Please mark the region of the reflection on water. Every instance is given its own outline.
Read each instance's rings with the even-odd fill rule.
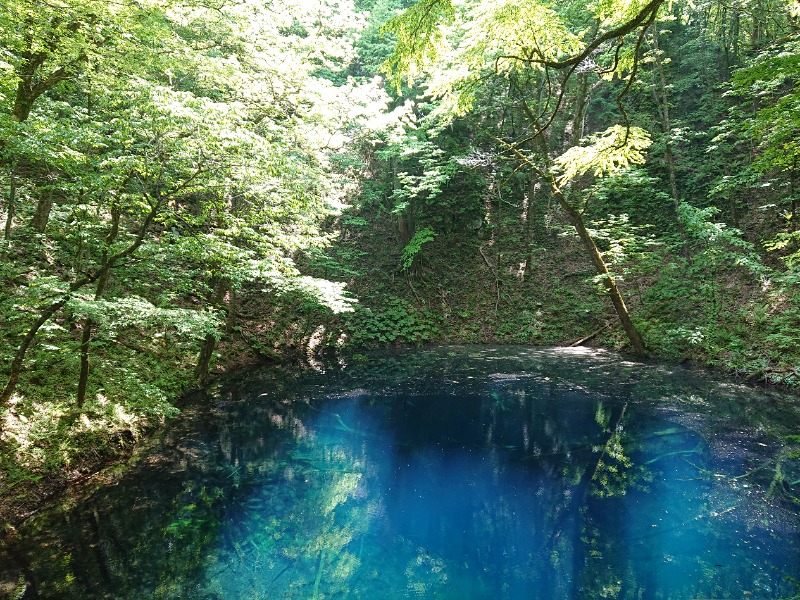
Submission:
[[[784,445],[787,435],[800,431],[798,402],[719,382],[680,369],[626,362],[613,355],[584,349],[550,350],[466,347],[378,354],[345,369],[298,375],[263,369],[219,390],[199,411],[185,414],[123,480],[27,524],[0,554],[0,591],[9,597],[82,598],[387,598],[560,598],[595,599],[792,598],[800,594],[800,517],[792,500],[800,484],[797,462]]]

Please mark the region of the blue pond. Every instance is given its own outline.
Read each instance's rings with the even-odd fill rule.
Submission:
[[[597,599],[799,598],[800,590],[800,457],[789,436],[800,434],[800,403],[797,398],[745,387],[682,368],[630,362],[614,354],[581,348],[545,350],[516,347],[442,347],[380,353],[305,373],[258,368],[197,398],[130,470],[97,488],[81,490],[74,498],[26,523],[13,544],[0,548],[0,593],[23,598],[120,598],[277,599],[287,598]]]

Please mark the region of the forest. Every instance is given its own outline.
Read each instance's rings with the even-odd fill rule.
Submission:
[[[441,344],[594,345],[641,357],[712,367],[751,384],[800,388],[800,95],[800,3],[795,0],[316,0],[5,0],[0,6],[0,459],[0,495],[12,505],[33,505],[45,494],[118,458],[179,411],[182,394],[239,367],[262,361],[310,364],[334,353],[362,359],[366,348]]]

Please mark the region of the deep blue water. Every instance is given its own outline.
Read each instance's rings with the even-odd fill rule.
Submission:
[[[263,368],[220,386],[177,419],[131,471],[109,486],[83,493],[73,505],[57,507],[26,524],[16,545],[0,549],[0,591],[32,598],[292,598],[593,599],[800,598],[800,540],[800,468],[786,437],[800,432],[800,403],[794,398],[751,389],[680,368],[629,362],[613,354],[586,350],[540,350],[521,348],[444,347],[370,355],[347,365],[301,374]]]

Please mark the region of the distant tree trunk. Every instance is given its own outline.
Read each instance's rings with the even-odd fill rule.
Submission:
[[[16,180],[14,163],[11,163],[9,171],[9,189],[6,204],[6,221],[4,229],[4,239],[9,240],[11,239],[16,203]]]
[[[740,24],[741,15],[737,9],[734,9],[731,16],[731,23],[729,37],[730,35],[732,55],[727,65],[728,70],[739,62],[739,46]]]
[[[207,381],[209,373],[210,363],[217,343],[217,339],[213,334],[208,334],[202,343],[195,371],[195,379],[201,383]],[[217,307],[221,305],[226,294],[230,289],[230,281],[226,278],[214,275],[212,278],[211,290],[207,299],[210,306]]]
[[[652,94],[658,110],[661,127],[664,134],[665,154],[665,165],[667,169],[669,185],[672,199],[676,208],[680,205],[680,200],[677,188],[675,161],[671,139],[671,123],[669,107],[669,95],[664,68],[659,45],[659,31],[655,21],[652,26],[653,30],[652,37],[652,46],[655,63],[654,77],[658,78],[651,86]]]
[[[85,399],[88,381],[89,371],[89,347],[93,327],[93,323],[92,319],[87,317],[84,321],[80,349],[80,365],[79,378],[76,402],[78,408],[82,409]]]
[[[29,225],[33,229],[41,233],[45,232],[53,204],[54,191],[53,187],[52,187],[44,192],[37,203],[36,211]]]
[[[398,167],[396,155],[390,158],[390,193],[386,197],[386,206],[387,210],[392,211],[393,207],[391,198],[395,190],[399,187]]]
[[[756,0],[754,9],[752,11],[752,29],[750,33],[750,40],[751,50],[755,50],[759,48],[765,35],[766,23],[765,18],[769,11],[762,4],[761,0]]]
[[[571,146],[578,146],[584,134],[586,111],[589,101],[589,94],[590,88],[588,72],[580,72],[576,74],[575,106],[573,112]],[[599,29],[599,21],[594,19],[589,35],[590,39],[595,37]]]
[[[729,77],[732,68],[738,63],[739,55],[739,42],[741,13],[735,3],[727,4],[723,2],[715,3],[716,7],[716,13],[712,19],[717,24],[715,32],[724,57],[722,66],[725,79]]]
[[[59,83],[67,79],[68,75],[66,68],[59,68],[44,77],[37,78],[38,72],[47,59],[47,54],[33,49],[32,40],[28,39],[29,48],[20,54],[25,60],[16,73],[18,81],[11,114],[12,120],[21,123],[27,120],[36,100],[44,93]],[[52,194],[46,195],[37,208],[37,212],[31,225],[38,231],[43,232],[46,225],[52,203]],[[11,238],[15,210],[14,183],[14,175],[15,163],[11,162],[12,176],[12,186],[7,205],[7,217],[4,232],[6,241]]]
[[[576,101],[572,124],[572,146],[577,146],[583,136],[585,121],[585,113],[589,97],[589,82],[588,73],[580,73],[576,76],[577,80]]]
[[[653,98],[658,111],[661,128],[664,135],[664,161],[667,171],[670,193],[677,216],[681,201],[677,186],[676,165],[671,137],[670,97],[659,42],[659,32],[656,21],[652,25],[652,48],[655,62],[654,79],[651,86]],[[679,218],[677,224],[682,239],[686,240],[687,236],[683,222]],[[690,250],[688,244],[683,243],[681,250],[685,258],[690,258]]]
[[[236,290],[230,287],[228,295],[228,305],[227,310],[228,312],[226,320],[226,333],[231,333],[237,322],[237,317],[239,298]]]
[[[796,155],[793,159],[792,167],[790,173],[790,187],[789,194],[791,205],[789,223],[789,231],[794,233],[797,229],[797,225],[796,221],[797,217],[797,203],[796,190],[797,188],[796,183],[798,160]]]
[[[531,172],[528,183],[527,200],[526,245],[526,272],[530,271],[535,260],[533,248],[533,241],[538,236],[544,237],[546,230],[546,223],[545,219],[547,208],[540,199],[543,195],[541,191],[542,180],[540,174]],[[549,151],[548,142],[543,132],[533,140],[533,152],[537,152],[547,158]],[[536,117],[523,100],[521,107],[523,111],[532,121],[537,128],[540,126]],[[576,115],[573,122],[573,127],[578,126],[582,131],[584,116],[578,117],[578,113],[582,113],[584,109],[576,110]],[[575,131],[573,128],[573,136]]]
[[[84,320],[80,351],[81,355],[77,399],[77,405],[80,410],[83,406],[85,399],[89,375],[89,348],[94,322],[88,317]],[[118,236],[121,214],[121,210],[115,203],[111,210],[112,221],[110,230],[106,237],[101,262],[105,263],[108,259],[108,249]],[[110,270],[107,270],[97,281],[95,300],[99,300],[105,291],[110,277]]]
[[[500,273],[502,268],[501,261],[501,253],[500,244],[496,241],[502,238],[502,231],[503,219],[501,190],[498,186],[496,189],[497,203],[497,209],[495,215],[495,227],[493,227],[491,231],[489,244],[494,247],[495,253],[495,257],[494,258],[496,273]],[[493,182],[493,187],[496,187]]]
[[[533,264],[534,219],[536,218],[536,185],[537,179],[532,174],[529,180],[527,190],[523,192],[523,208],[522,217],[524,229],[525,256],[525,261],[522,279],[528,276]]]
[[[400,211],[396,211],[398,239],[401,250],[406,247],[416,233],[416,229],[414,205],[413,199],[409,199],[406,207]],[[390,185],[392,193],[399,188],[398,163],[396,156],[391,156],[390,160],[391,178]],[[405,271],[407,276],[411,279],[416,279],[419,273],[419,254],[414,256],[411,266]],[[395,211],[395,207],[389,202],[388,210]],[[387,199],[391,198],[391,193]]]
[[[397,225],[400,244],[404,247],[409,243],[416,233],[415,228],[415,223],[413,211],[413,207],[411,204],[404,210],[397,213]]]

